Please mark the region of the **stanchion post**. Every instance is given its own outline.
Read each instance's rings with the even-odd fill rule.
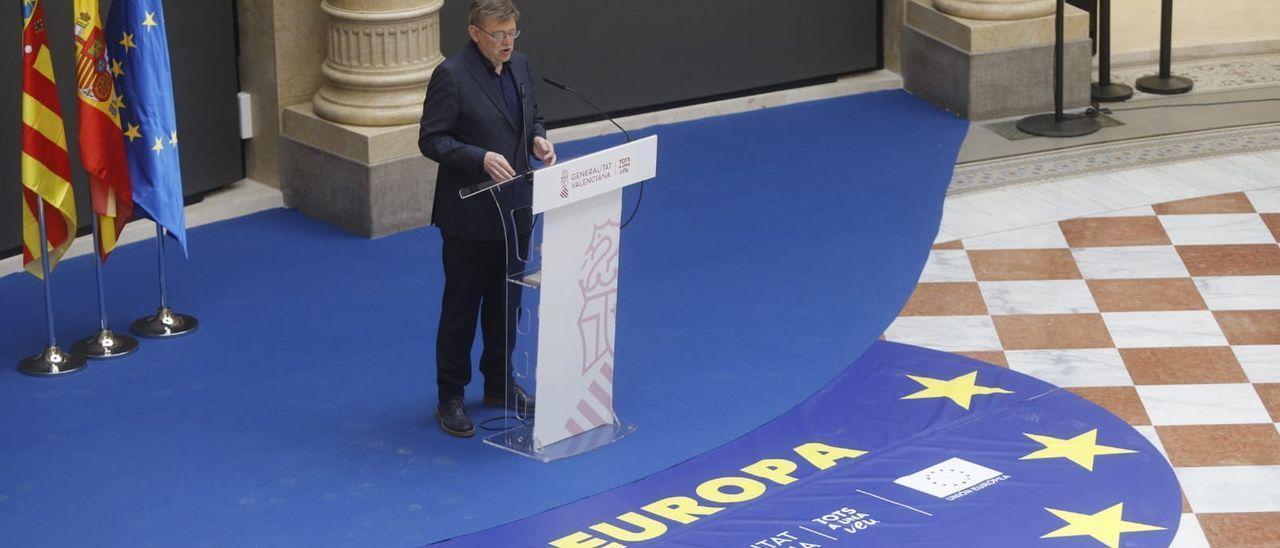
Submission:
[[[1099,0],[1097,7],[1099,24],[1097,32],[1099,52],[1099,81],[1091,86],[1091,97],[1098,102],[1118,102],[1130,99],[1133,94],[1133,88],[1123,83],[1112,83],[1111,78],[1111,15],[1110,0]]]
[[[45,207],[43,198],[37,195],[37,204],[44,296],[47,325],[48,346],[39,354],[20,360],[19,371],[27,375],[47,377],[63,375],[80,371],[87,365],[84,356],[62,351],[57,345],[50,282],[50,264],[48,253]]]
[[[1035,115],[1024,118],[1016,124],[1017,129],[1032,135],[1058,138],[1082,136],[1098,131],[1101,126],[1095,117],[1084,114],[1066,115],[1064,111],[1065,17],[1065,0],[1058,0],[1055,18],[1054,78],[1053,91],[1054,109],[1052,113]]]
[[[1144,76],[1136,81],[1136,86],[1138,90],[1148,93],[1166,95],[1180,94],[1189,92],[1193,87],[1193,81],[1189,78],[1171,74],[1171,63],[1173,0],[1162,0],[1159,73],[1155,75]]]
[[[100,329],[97,334],[77,341],[72,347],[72,351],[94,360],[105,360],[123,357],[135,352],[139,346],[137,339],[126,335],[116,334],[109,329],[106,309],[102,259],[99,255],[102,249],[102,242],[98,217],[95,213],[93,220],[94,254],[93,258],[98,296]]]

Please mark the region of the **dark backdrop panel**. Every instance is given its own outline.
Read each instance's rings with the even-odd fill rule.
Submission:
[[[571,84],[607,111],[637,111],[881,67],[878,0],[572,0],[522,2],[521,35],[515,47],[530,56],[536,73]],[[466,46],[469,0],[446,1],[442,14],[442,46],[447,56]],[[545,117],[552,121],[570,120],[590,115],[592,111],[573,97],[541,83],[538,91]]]
[[[233,0],[167,1],[165,5],[176,105],[184,189],[188,197],[243,179],[243,157],[235,96],[239,88],[236,63],[235,9]],[[10,8],[0,10],[0,96],[0,257],[13,255],[21,244],[20,180],[21,126],[21,14],[16,1]],[[78,151],[78,109],[74,87],[74,42],[72,27],[72,2],[66,0],[45,1],[44,6],[51,50],[67,134],[80,223],[85,228],[91,223],[87,176],[80,166]],[[102,0],[104,21],[111,1]]]

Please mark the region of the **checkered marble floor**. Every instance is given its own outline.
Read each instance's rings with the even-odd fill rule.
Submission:
[[[1184,492],[1184,517],[1174,546],[1280,546],[1280,163],[1255,175],[1270,180],[1271,188],[1258,189],[1258,180],[1240,182],[1246,190],[1164,202],[959,239],[935,245],[914,294],[885,334],[885,339],[958,353],[1010,368],[1062,386],[1112,411],[1146,435],[1170,459]],[[1231,182],[1216,181],[1211,188],[1220,189]]]

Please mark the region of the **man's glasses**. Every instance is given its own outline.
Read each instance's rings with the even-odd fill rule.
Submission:
[[[476,26],[476,28],[497,42],[505,41],[508,38],[515,39],[519,37],[521,33],[521,29],[515,29],[508,31],[496,32],[496,33],[487,31],[484,29]]]

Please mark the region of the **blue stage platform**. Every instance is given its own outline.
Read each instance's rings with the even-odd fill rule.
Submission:
[[[146,343],[137,355],[60,379],[28,379],[9,366],[0,370],[0,532],[14,546],[329,546],[416,546],[481,531],[645,478],[748,434],[823,389],[870,347],[910,294],[937,229],[944,194],[967,123],[897,90],[651,128],[661,135],[659,178],[647,184],[642,210],[623,235],[616,400],[619,415],[641,427],[634,436],[598,452],[550,465],[527,461],[471,440],[450,439],[434,423],[434,336],[441,287],[438,234],[428,228],[368,242],[290,211],[275,210],[196,229],[190,233],[191,260],[171,259],[172,304],[202,320],[202,330],[187,339]],[[42,298],[37,280],[22,274],[0,279],[0,364],[12,364],[43,345]],[[155,306],[154,248],[148,244],[122,248],[110,260],[107,277],[114,328],[120,330]],[[93,332],[96,321],[91,263],[81,258],[65,262],[54,274],[60,336],[66,341]],[[562,144],[564,158],[615,143],[613,137]],[[478,418],[486,417],[474,390],[468,399]]]

